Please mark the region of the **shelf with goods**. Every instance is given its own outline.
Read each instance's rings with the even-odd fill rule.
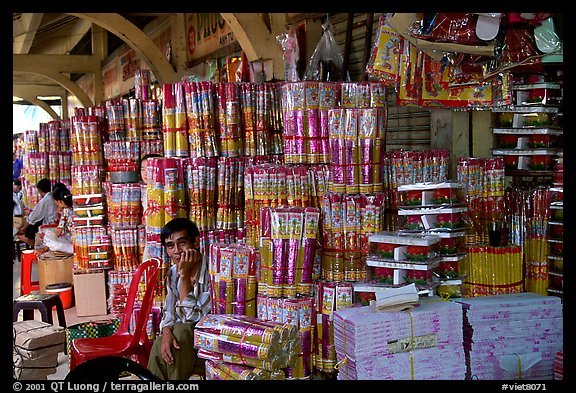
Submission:
[[[526,185],[551,183],[552,173],[555,160],[562,154],[563,138],[563,91],[561,82],[542,82],[536,83],[517,83],[511,85],[513,105],[505,107],[496,108],[492,109],[492,131],[494,138],[493,156],[500,156],[504,158],[506,175],[510,177],[513,184]]]
[[[550,206],[550,211],[548,225],[549,236],[548,239],[549,252],[548,257],[549,265],[549,269],[548,273],[549,277],[548,294],[556,296],[563,297],[563,260],[564,256],[563,247],[564,224],[563,203],[563,185],[550,188],[552,195]]]

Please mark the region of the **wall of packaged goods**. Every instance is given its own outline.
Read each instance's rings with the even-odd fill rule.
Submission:
[[[487,69],[475,56],[486,56],[490,48],[476,46],[480,33],[467,27],[454,37],[440,28],[440,21],[476,18],[473,14],[435,14],[432,22],[422,15],[396,14],[331,14],[318,42],[335,42],[330,51],[343,54],[343,67],[324,50],[316,67],[301,69],[327,76],[347,71],[351,79],[329,77],[279,81],[231,80],[186,75],[172,83],[156,84],[149,69],[138,67],[98,106],[73,109],[71,119],[51,122],[25,134],[23,144],[25,196],[32,205],[35,197],[31,186],[42,177],[66,183],[74,193],[74,274],[76,299],[87,299],[95,289],[81,284],[91,274],[107,286],[109,295],[102,306],[114,317],[121,317],[132,272],[146,256],[163,260],[148,330],[150,338],[157,336],[165,289],[162,282],[171,263],[160,243],[160,229],[173,218],[187,217],[198,225],[210,275],[213,320],[198,322],[199,356],[207,360],[207,378],[311,379],[321,373],[333,379],[518,379],[554,379],[562,352],[563,224],[562,110],[563,97],[561,64],[544,65],[545,52],[555,54],[554,37],[548,29],[548,48],[510,50],[515,39],[525,38],[526,23],[511,22],[516,15],[484,15],[507,21],[505,60]],[[223,347],[252,340],[266,347],[257,357],[240,345],[232,352],[218,351],[208,344],[215,324],[232,336],[219,335]],[[213,63],[204,58],[195,65],[199,71],[207,64],[231,66],[231,58],[243,59],[236,46],[228,46]],[[121,46],[106,67],[120,69],[136,59]],[[254,337],[234,337],[232,326],[243,325],[249,317]],[[234,71],[211,69],[212,75],[236,75],[244,69],[236,63]],[[156,24],[149,34],[165,37],[167,24]],[[145,180],[140,178],[140,159],[148,154]],[[521,333],[507,330],[508,317],[523,328]],[[306,48],[311,65],[320,45]],[[447,363],[431,367],[430,360],[441,357]],[[492,331],[499,331],[497,345],[489,340]],[[487,356],[483,346],[489,346],[496,355]],[[372,358],[386,356],[387,362],[372,362]],[[499,314],[517,307],[506,319]],[[401,295],[405,301],[395,303],[392,297]],[[543,16],[532,26],[544,26]]]

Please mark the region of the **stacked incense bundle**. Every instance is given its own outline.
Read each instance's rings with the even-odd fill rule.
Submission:
[[[244,155],[245,143],[244,134],[241,129],[242,124],[239,91],[239,84],[232,82],[222,82],[217,84],[216,89],[218,98],[217,105],[217,111],[218,115],[217,124],[217,141],[219,148],[219,157],[236,157]]]
[[[462,184],[466,192],[468,207],[469,205],[469,215],[472,221],[474,238],[470,239],[470,242],[488,242],[488,229],[491,224],[507,220],[504,216],[505,210],[505,189],[504,162],[502,157],[495,157],[486,159],[478,158],[459,158],[457,165],[457,176],[458,182]]]
[[[162,129],[164,145],[164,157],[176,157],[176,98],[172,83],[165,83],[162,88],[163,95],[162,104]]]
[[[217,160],[217,192],[216,229],[229,229],[242,228],[244,225],[244,157],[219,157]]]
[[[528,292],[464,299],[457,301],[462,305],[464,313],[464,349],[468,366],[467,379],[482,380],[550,380],[554,377],[555,353],[562,351],[564,339],[562,302],[560,298],[553,296],[545,296]]]
[[[328,192],[324,194],[322,206],[323,217],[322,222],[323,237],[322,274],[323,278],[332,281],[356,281],[366,278],[365,261],[368,249],[368,236],[379,231],[383,230],[383,224],[385,197],[383,193],[375,194],[357,194],[351,195]]]
[[[209,270],[211,282],[212,314],[228,314],[256,316],[257,270],[260,263],[258,249],[247,245],[237,243],[229,244],[211,243],[209,249]]]
[[[117,140],[115,141],[111,141],[105,142],[103,146],[104,150],[104,158],[107,164],[107,168],[109,172],[132,172],[139,171],[140,147],[140,142],[136,141],[121,141]]]
[[[322,164],[314,165],[290,165],[265,163],[246,165],[244,174],[246,242],[255,246],[259,244],[260,232],[260,212],[263,207],[276,207],[280,206],[299,207],[320,207],[322,198],[327,189],[329,173],[328,166]]]
[[[148,206],[144,213],[147,217],[147,225],[154,228],[161,228],[170,220],[177,217],[187,217],[186,194],[183,167],[185,160],[177,158],[151,157],[148,162],[147,167],[147,176],[150,180],[147,186]]]
[[[362,307],[352,307],[334,312],[334,343],[337,356],[338,380],[464,380],[467,372],[463,342],[463,309],[457,302],[433,300],[420,300],[418,307],[411,310],[382,312],[374,311],[368,306]]]
[[[194,158],[201,157],[214,157],[218,155],[218,150],[216,130],[216,119],[217,119],[215,102],[216,94],[216,85],[208,81],[203,82],[189,81],[184,81],[186,113],[188,128],[190,157]]]
[[[72,166],[83,166],[87,165],[102,166],[103,162],[103,150],[101,137],[101,133],[98,127],[99,124],[97,116],[74,116],[71,120],[72,124],[71,133],[72,161]]]
[[[134,271],[140,263],[138,237],[138,228],[116,229],[111,229],[109,230],[110,234],[111,242],[114,253],[114,267],[116,271]]]
[[[337,371],[335,367],[337,362],[336,355],[336,350],[334,340],[334,324],[333,313],[338,310],[342,310],[352,306],[353,300],[353,287],[352,283],[342,282],[335,282],[317,281],[315,284],[316,302],[314,332],[314,364],[317,369],[329,373]]]
[[[257,315],[260,319],[277,323],[290,324],[299,334],[299,339],[301,348],[295,365],[289,367],[285,369],[286,377],[290,379],[302,379],[312,377],[313,353],[313,332],[314,298],[310,296],[304,296],[296,298],[275,298],[258,294],[257,307]]]
[[[198,356],[208,360],[222,360],[229,363],[245,365],[261,368],[269,371],[273,371],[295,365],[297,356],[300,351],[300,343],[297,331],[293,325],[264,321],[256,317],[222,314],[209,314],[201,319],[196,325],[194,332],[194,344],[198,350]]]
[[[442,182],[448,180],[449,172],[449,150],[434,149],[427,151],[416,151],[394,150],[385,153],[383,175],[384,188],[389,194],[387,200],[387,207],[392,208],[396,208],[397,202],[397,190],[400,185],[425,182]]]
[[[281,370],[268,371],[260,368],[248,366],[227,362],[211,360],[206,360],[205,364],[207,380],[284,380],[285,378],[284,372]]]
[[[141,220],[141,188],[139,184],[133,183],[116,183],[110,185],[107,191],[107,216],[109,225],[114,229],[131,228],[136,228]]]
[[[502,247],[496,247],[480,244],[473,244],[466,247],[467,254],[459,266],[462,269],[461,274],[465,278],[462,284],[462,294],[464,297],[491,296],[501,294],[505,294],[518,293],[524,291],[523,268],[523,250],[521,246],[510,245]]]
[[[162,142],[162,128],[160,122],[160,104],[158,100],[154,99],[142,99],[142,141],[153,141]]]
[[[264,83],[245,83],[239,83],[240,96],[240,106],[242,113],[242,127],[245,137],[245,155],[250,156],[262,156],[282,153],[282,147],[278,138],[281,134],[276,131],[281,129],[274,116],[277,112],[280,105],[279,98],[279,89],[276,84]]]
[[[260,278],[258,284],[258,293],[272,297],[289,297],[293,298],[299,295],[310,295],[312,291],[312,274],[319,234],[320,212],[318,208],[284,207],[274,208],[262,207],[260,220],[261,226],[260,245],[261,259]]]
[[[510,239],[511,243],[523,246],[525,266],[525,290],[543,295],[547,294],[548,286],[548,263],[549,245],[548,241],[549,233],[548,221],[550,216],[550,204],[552,200],[552,193],[548,187],[540,187],[530,190],[526,190],[511,188],[507,190],[504,203],[510,228]]]
[[[108,136],[110,141],[122,140],[126,140],[126,127],[124,115],[124,106],[122,101],[107,100],[105,104],[106,110],[106,117],[108,128]]]
[[[125,139],[131,141],[140,141],[142,138],[142,109],[141,100],[136,98],[128,98],[122,100],[124,118],[125,128]]]
[[[148,69],[139,69],[134,72],[134,77],[135,97],[138,99],[142,99],[146,100],[151,98],[151,90],[150,85],[151,79],[151,71]]]
[[[66,120],[54,120],[48,122],[46,127],[40,127],[40,130],[46,129],[46,134],[47,138],[46,145],[48,157],[47,171],[49,180],[53,183],[60,182],[70,186],[71,180],[70,176],[71,166],[70,137],[70,121]]]
[[[383,188],[383,176],[382,167],[385,151],[386,108],[352,108],[332,109],[328,110],[328,123],[331,153],[331,168],[332,174],[330,187],[333,192],[359,193],[357,192],[370,193],[381,192]]]
[[[216,227],[216,207],[217,185],[217,157],[197,157],[195,158],[185,159],[182,164],[184,169],[185,188],[187,191],[189,211],[189,219],[198,225],[199,230],[214,230]]]
[[[101,267],[112,268],[111,264],[108,264],[110,239],[104,226],[74,226],[72,234],[72,239],[74,246],[74,270],[88,270],[92,268],[103,268]],[[94,263],[93,262],[103,261],[102,266]],[[93,259],[92,254],[97,254]]]
[[[287,82],[282,85],[282,106],[284,126],[284,155],[286,163],[328,163],[330,158],[328,119],[328,111],[336,106],[339,100],[340,84],[331,82],[305,81],[303,82]]]

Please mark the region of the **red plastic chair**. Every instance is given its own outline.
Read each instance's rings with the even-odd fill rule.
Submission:
[[[120,324],[116,332],[111,336],[95,338],[77,338],[72,341],[70,355],[70,370],[88,360],[104,356],[115,356],[128,357],[135,355],[137,362],[146,368],[151,348],[151,344],[146,331],[146,324],[152,307],[156,285],[156,278],[161,262],[157,257],[141,263],[134,273],[129,289],[127,301]],[[129,328],[140,281],[143,274],[145,278],[145,290],[134,331],[130,333]]]

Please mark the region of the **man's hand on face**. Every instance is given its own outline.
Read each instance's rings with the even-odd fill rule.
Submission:
[[[191,282],[194,277],[196,273],[197,268],[201,262],[201,257],[200,253],[196,250],[192,249],[187,249],[182,252],[180,259],[178,268],[180,274],[183,279],[187,279]]]

